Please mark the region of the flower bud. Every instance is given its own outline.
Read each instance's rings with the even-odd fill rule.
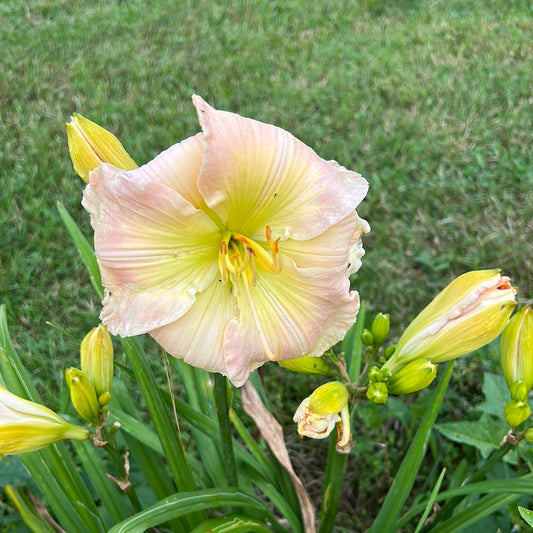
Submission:
[[[66,381],[70,391],[71,402],[80,416],[90,424],[96,427],[100,425],[99,416],[99,405],[96,393],[94,388],[85,374],[80,370],[74,368],[70,368],[65,371]]]
[[[103,162],[109,163],[123,170],[132,170],[138,167],[124,149],[122,145],[113,134],[95,123],[78,114],[73,114],[70,122],[66,124],[68,146],[75,172],[87,183],[89,172],[95,169]]]
[[[533,388],[533,313],[530,307],[526,306],[513,316],[504,330],[502,334],[500,345],[502,371],[509,387],[516,381],[524,381],[528,392]]]
[[[379,348],[385,341],[389,333],[390,323],[390,318],[389,314],[378,313],[375,318],[372,324],[371,329],[374,339],[374,344],[376,348]]]
[[[430,385],[435,378],[437,373],[437,366],[429,361],[425,360],[416,360],[406,365],[393,375],[387,384],[388,392],[396,395],[413,393],[423,389]]]
[[[391,345],[384,349],[383,356],[386,360],[390,358],[394,353],[396,349],[396,345]]]
[[[367,346],[373,346],[375,341],[374,342],[374,337],[372,332],[369,330],[365,328],[362,333],[361,335],[361,339],[364,345]]]
[[[337,424],[339,439],[336,446],[341,449],[347,449],[351,441],[350,420],[348,405],[348,392],[345,386],[339,382],[330,382],[319,387],[308,397],[302,401],[293,418],[298,426],[298,432],[301,436],[305,436],[317,439],[327,438]]]
[[[510,390],[511,399],[521,402],[526,402],[527,404],[528,398],[528,391],[526,383],[523,381],[516,381],[511,385]]]
[[[302,374],[318,374],[325,375],[331,373],[331,368],[322,357],[317,357],[303,356],[295,359],[279,361],[280,366],[290,371]]]
[[[524,422],[528,418],[531,413],[531,410],[526,402],[514,400],[509,401],[504,408],[504,414],[506,421],[509,426],[514,427],[518,426]]]
[[[94,328],[86,335],[81,344],[80,350],[81,368],[82,372],[86,375],[96,392],[97,396],[100,396],[107,392],[111,391],[113,375],[113,347],[110,335],[104,325],[100,324],[98,327]]]
[[[42,405],[23,399],[11,393],[4,388],[0,386],[0,456],[18,454],[34,451],[64,439],[86,440],[90,435],[86,428],[73,425],[68,423],[55,413]]]
[[[370,382],[378,382],[383,380],[383,374],[381,370],[376,366],[371,366],[368,372],[368,378]]]
[[[533,428],[529,428],[525,431],[524,435],[525,439],[529,442],[533,442]]]
[[[471,271],[455,279],[415,318],[402,335],[392,356],[384,365],[394,373],[408,363],[420,359],[429,360],[433,363],[440,363],[469,353],[487,344],[500,334],[507,322],[516,304],[515,299],[516,289],[510,285],[509,278],[501,276],[498,270]]]
[[[379,404],[385,404],[388,398],[388,389],[386,384],[382,382],[374,382],[376,383],[371,383],[368,387],[366,394],[367,398],[374,403]]]

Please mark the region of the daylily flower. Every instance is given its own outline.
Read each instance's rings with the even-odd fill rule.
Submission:
[[[402,367],[415,360],[427,360],[433,363],[441,363],[469,353],[489,343],[500,334],[507,323],[516,303],[515,299],[516,289],[511,286],[509,277],[500,276],[499,269],[467,272],[454,280],[434,298],[430,304],[415,318],[403,333],[392,356],[381,369],[387,369],[394,375]]]
[[[112,334],[131,336],[148,332],[172,355],[198,367],[224,374],[237,386],[243,385],[251,371],[270,360],[285,360],[305,356],[318,356],[341,339],[355,320],[359,305],[358,292],[350,291],[349,276],[360,267],[362,254],[361,234],[370,228],[354,211],[366,194],[368,185],[360,175],[318,157],[314,151],[282,129],[212,108],[196,95],[193,99],[203,132],[169,148],[146,165],[127,172],[105,163],[92,172],[82,203],[90,213],[95,235],[95,248],[106,290],[101,319]]]
[[[0,386],[0,456],[18,454],[34,451],[63,439],[85,440],[90,436],[86,428],[69,424],[58,415],[44,406],[19,397]]]

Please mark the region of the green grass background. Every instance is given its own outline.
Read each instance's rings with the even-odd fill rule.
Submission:
[[[472,268],[501,267],[519,288],[522,301],[532,297],[533,166],[532,161],[532,10],[529,1],[365,1],[243,0],[220,2],[202,0],[97,2],[6,0],[0,7],[0,40],[5,51],[0,60],[0,301],[9,303],[9,313],[16,340],[28,357],[49,361],[49,353],[75,360],[75,346],[46,324],[50,320],[79,338],[94,324],[99,307],[82,266],[58,217],[54,203],[60,199],[90,236],[88,218],[79,204],[83,185],[71,169],[63,126],[72,112],[80,112],[116,133],[139,165],[167,147],[200,130],[189,96],[197,92],[215,106],[287,128],[323,156],[362,173],[370,182],[370,193],[359,211],[372,225],[372,233],[365,238],[366,258],[354,282],[372,310],[391,311],[394,328],[399,329],[452,277]],[[44,364],[35,368],[37,376],[45,371]]]

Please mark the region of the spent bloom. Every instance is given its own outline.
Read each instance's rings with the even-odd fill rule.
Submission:
[[[64,439],[86,440],[89,436],[88,429],[67,423],[58,415],[44,406],[19,397],[0,386],[0,456],[18,454],[34,451]]]
[[[128,171],[104,163],[91,173],[83,200],[95,232],[95,249],[106,291],[101,318],[113,335],[130,336],[147,332],[172,355],[198,367],[224,374],[237,386],[244,384],[250,372],[269,360],[286,360],[304,356],[318,356],[341,339],[355,320],[359,305],[358,293],[350,291],[349,276],[360,267],[363,253],[360,235],[370,229],[354,210],[368,192],[366,179],[332,161],[323,160],[311,149],[283,129],[212,108],[198,96],[192,97],[203,131],[169,148],[143,167]]]
[[[410,362],[416,360],[427,360],[434,364],[453,359],[471,352],[487,344],[499,335],[505,326],[516,304],[515,299],[516,289],[511,286],[509,278],[500,275],[499,270],[470,271],[453,280],[414,320],[403,333],[392,356],[383,367],[388,369],[393,374]]]
[[[337,425],[338,435],[337,447],[340,449],[347,448],[351,441],[350,420],[348,405],[348,392],[345,385],[335,380],[319,387],[308,397],[303,400],[297,409],[293,418],[297,425],[299,435],[322,440],[328,436]]]

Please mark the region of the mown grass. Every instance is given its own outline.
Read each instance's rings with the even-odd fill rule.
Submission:
[[[54,202],[61,200],[89,236],[89,220],[80,205],[82,184],[71,169],[63,126],[72,112],[80,112],[115,132],[138,163],[151,159],[164,148],[200,130],[189,97],[197,92],[216,107],[282,126],[313,147],[321,155],[362,173],[370,181],[370,192],[359,212],[371,222],[372,232],[365,240],[365,264],[354,280],[371,311],[391,312],[396,333],[452,277],[470,269],[500,267],[519,288],[522,302],[532,298],[533,163],[532,158],[532,13],[529,1],[348,1],[304,0],[212,2],[207,0],[102,2],[5,0],[0,8],[0,38],[5,52],[0,61],[0,301],[8,302],[12,331],[38,381],[61,376],[63,367],[76,362],[78,346],[46,323],[52,322],[78,338],[96,323],[99,307],[83,267],[59,219]]]

